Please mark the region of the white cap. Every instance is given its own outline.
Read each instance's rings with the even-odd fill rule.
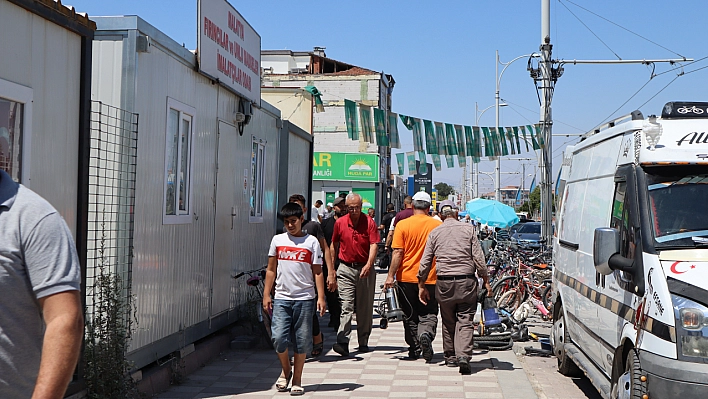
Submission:
[[[329,204],[328,202],[326,206],[332,207],[333,205],[333,203],[329,202]]]
[[[430,203],[432,202],[430,195],[427,192],[423,191],[418,191],[412,198],[412,200],[417,201],[422,201]]]

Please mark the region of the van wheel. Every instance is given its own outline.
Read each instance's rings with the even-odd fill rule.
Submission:
[[[612,387],[611,394],[611,399],[642,399],[646,391],[646,386],[641,380],[641,376],[642,376],[640,363],[635,351],[630,349],[625,365],[625,370],[614,383]]]
[[[565,321],[562,309],[559,313],[558,317],[553,324],[552,332],[553,338],[553,352],[557,358],[557,366],[560,373],[566,376],[579,376],[581,373],[577,365],[567,355],[565,349],[565,342],[571,342]]]

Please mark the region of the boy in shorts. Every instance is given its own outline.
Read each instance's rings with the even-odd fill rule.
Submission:
[[[296,203],[288,203],[283,206],[280,213],[287,232],[273,236],[269,251],[269,258],[263,298],[263,307],[265,311],[272,311],[272,341],[282,367],[282,372],[276,383],[276,388],[281,392],[287,391],[289,382],[292,378],[291,396],[298,396],[304,394],[301,379],[306,356],[312,344],[312,318],[315,310],[324,315],[326,307],[322,269],[322,250],[316,238],[303,232],[302,225],[304,221],[302,207]],[[288,352],[289,343],[294,347],[294,369],[291,367]],[[270,297],[275,284],[275,297]]]

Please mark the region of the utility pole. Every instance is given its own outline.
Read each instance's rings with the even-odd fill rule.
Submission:
[[[541,42],[540,49],[541,57],[539,65],[542,79],[540,112],[541,132],[545,145],[540,149],[539,165],[541,176],[540,190],[541,194],[540,202],[541,210],[541,233],[548,243],[552,243],[552,180],[552,116],[551,103],[553,92],[552,86],[560,75],[553,74],[552,49],[550,31],[550,0],[542,0],[541,9]]]

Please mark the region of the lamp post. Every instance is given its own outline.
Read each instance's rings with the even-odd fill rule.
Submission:
[[[472,162],[471,175],[474,182],[470,181],[473,186],[473,190],[472,197],[479,197],[478,165]],[[498,104],[493,104],[487,107],[480,111],[479,110],[477,101],[475,104],[475,126],[479,126],[479,121],[484,112],[488,110],[497,105]],[[509,105],[505,103],[500,103],[497,107],[503,107]]]
[[[496,72],[496,89],[495,94],[496,116],[496,124],[497,134],[499,134],[498,130],[499,126],[499,107],[501,107],[500,100],[500,82],[504,72],[514,61],[524,58],[536,56],[535,53],[519,56],[506,63],[500,61],[498,50],[496,50],[496,62],[495,66]],[[501,171],[501,159],[497,157],[495,168],[497,185],[495,187],[495,199],[500,202],[501,196],[499,184],[501,179],[500,175]],[[504,66],[500,74],[499,72],[499,64],[504,65]]]

